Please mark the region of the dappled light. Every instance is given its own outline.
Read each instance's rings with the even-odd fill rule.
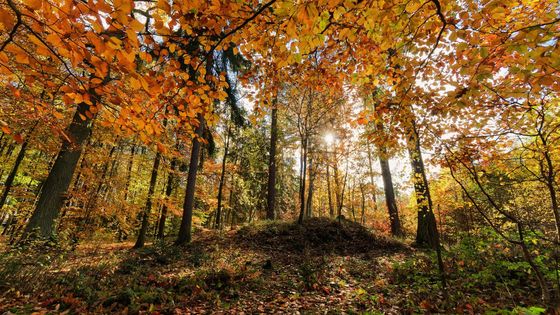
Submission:
[[[271,314],[560,314],[560,3],[556,0],[297,0],[90,0],[0,0],[0,314]]]

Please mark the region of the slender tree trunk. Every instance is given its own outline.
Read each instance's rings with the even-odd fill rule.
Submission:
[[[300,190],[299,194],[300,204],[300,211],[298,221],[299,224],[302,224],[303,222],[305,210],[305,192],[307,168],[307,138],[302,138],[302,156],[300,159],[301,162],[300,167],[301,167],[300,172]]]
[[[85,103],[80,103],[75,113],[72,121],[67,131],[67,135],[71,138],[71,142],[64,138],[62,147],[48,176],[42,188],[37,206],[30,219],[24,231],[24,237],[30,236],[36,232],[38,237],[46,238],[51,237],[54,233],[54,223],[58,216],[66,195],[82,150],[82,145],[86,139],[90,136],[91,130],[91,113],[86,113],[90,107]]]
[[[391,230],[392,235],[397,236],[402,236],[402,232],[400,222],[396,201],[390,168],[389,161],[385,158],[386,154],[385,150],[381,149],[381,153],[379,156],[379,160],[381,168],[384,187],[385,197],[389,215]]]
[[[353,221],[356,222],[357,222],[355,211],[354,198],[354,193],[355,181],[353,180],[352,186],[350,194],[350,202],[351,212],[353,217]]]
[[[276,152],[278,131],[277,118],[277,114],[276,99],[275,99],[272,110],[271,115],[271,132],[269,154],[268,176],[267,189],[267,211],[266,218],[269,220],[275,220],[276,182]]]
[[[196,129],[192,143],[192,147],[188,173],[186,190],[183,208],[183,215],[177,239],[175,243],[177,245],[188,243],[191,241],[192,218],[194,203],[194,199],[196,184],[197,169],[201,148],[201,144],[200,139],[203,135],[205,122],[203,116],[199,113],[198,118],[199,124]]]
[[[313,167],[313,160],[311,157],[309,160],[309,168],[308,166],[309,172],[309,184],[307,197],[306,212],[306,217],[308,218],[312,217],[312,211],[313,193],[314,187],[315,173]]]
[[[226,167],[227,157],[229,149],[230,136],[231,130],[231,126],[228,126],[226,136],[226,140],[224,149],[224,153],[222,161],[222,165],[221,169],[220,180],[218,189],[217,202],[216,216],[215,221],[214,228],[221,229],[222,220],[222,199],[223,189],[225,178]]]
[[[4,187],[3,193],[0,197],[0,210],[1,210],[6,201],[10,191],[12,187],[13,182],[17,174],[19,167],[25,156],[26,151],[28,144],[28,138],[23,143],[17,156],[13,166],[5,182]]]
[[[234,221],[234,207],[233,209],[234,203],[234,190],[235,186],[234,179],[234,174],[232,171],[231,178],[231,185],[229,193],[228,201],[229,215],[230,228],[232,228],[234,224],[233,219]],[[235,166],[236,161],[234,159],[233,163]]]
[[[365,197],[364,188],[362,184],[360,185],[361,197],[361,224],[364,225],[365,225]]]
[[[173,158],[170,165],[170,170],[167,181],[165,193],[166,201],[163,205],[159,222],[158,224],[157,239],[164,239],[165,231],[165,227],[168,209],[167,204],[168,200],[172,193],[175,180],[175,174],[174,174],[176,167],[177,163],[177,159]]]
[[[369,141],[370,140],[367,141],[368,159],[369,172],[371,187],[372,185],[372,199],[374,211],[377,212],[378,208],[377,203],[377,193],[376,188],[377,186],[375,182],[373,168],[373,163],[371,145]]]
[[[334,216],[334,210],[332,198],[330,181],[329,164],[327,163],[326,173],[327,187],[327,192],[329,209],[329,213],[331,220]]]
[[[161,156],[159,149],[156,154],[152,170],[151,177],[147,199],[145,206],[142,213],[142,221],[137,240],[133,248],[140,248],[144,246],[146,237],[146,234],[149,222],[149,218],[151,210],[153,193],[154,193],[157,180],[158,172]]]
[[[343,207],[340,207],[341,202],[340,193],[340,182],[338,168],[337,162],[335,160],[335,164],[333,168],[334,174],[334,194],[335,198],[336,214],[339,219],[341,215],[341,208]]]
[[[345,175],[344,175],[342,187],[340,195],[340,200],[338,210],[339,220],[339,222],[342,217],[342,211],[344,204],[344,199],[346,190],[348,174],[348,159],[346,162],[346,168]]]

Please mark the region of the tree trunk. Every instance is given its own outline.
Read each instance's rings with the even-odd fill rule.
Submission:
[[[142,221],[140,230],[138,236],[137,240],[133,248],[140,248],[144,246],[145,242],[146,234],[149,222],[149,218],[151,210],[153,193],[154,193],[157,180],[158,172],[161,156],[159,149],[156,154],[152,170],[150,184],[147,198],[145,206],[142,213]]]
[[[346,190],[348,174],[348,160],[347,158],[346,165],[346,169],[343,181],[342,188],[340,194],[340,199],[338,207],[339,222],[342,217],[342,211],[344,204],[344,198]]]
[[[67,131],[67,134],[71,140],[64,139],[61,149],[56,159],[42,188],[37,206],[30,219],[24,231],[24,237],[35,236],[46,238],[51,237],[54,233],[54,223],[58,216],[66,195],[82,150],[82,145],[86,139],[90,136],[91,130],[91,113],[85,114],[90,107],[85,103],[80,103],[75,113],[72,121]]]
[[[214,228],[221,229],[222,207],[222,200],[223,188],[225,179],[226,165],[229,148],[230,135],[231,131],[231,126],[228,126],[226,135],[226,139],[223,158],[222,161],[222,165],[221,169],[220,180],[218,189],[217,202],[216,216],[215,221]]]
[[[313,160],[311,157],[309,160],[309,184],[307,197],[306,212],[306,217],[308,218],[312,217],[312,208],[313,194],[314,186],[315,174],[313,168]]]
[[[372,199],[374,211],[378,211],[377,202],[376,187],[373,170],[373,163],[371,146],[369,140],[367,142],[368,158],[369,174],[370,178],[370,182],[372,186]]]
[[[341,215],[341,211],[340,202],[341,204],[340,197],[340,184],[338,168],[337,162],[335,160],[335,164],[333,168],[334,172],[334,182],[335,186],[334,188],[335,202],[336,210],[336,214],[339,219]]]
[[[300,189],[299,193],[300,205],[300,211],[298,220],[298,224],[302,224],[303,222],[305,210],[305,188],[306,184],[307,164],[307,138],[303,138],[301,142],[302,146],[302,155],[300,159],[301,163],[300,164]]]
[[[429,246],[435,249],[439,244],[439,237],[435,217],[427,178],[422,156],[419,136],[415,126],[413,125],[411,132],[409,136],[408,150],[412,168],[415,193],[416,197],[418,217],[417,225],[416,244],[419,246]]]
[[[334,209],[332,199],[331,189],[330,180],[329,165],[327,161],[326,175],[327,185],[328,204],[329,206],[329,213],[331,220],[334,216]]]
[[[356,218],[354,202],[354,192],[355,182],[353,179],[350,195],[350,202],[351,212],[353,217],[353,221],[357,223]]]
[[[275,210],[276,188],[276,151],[278,131],[277,120],[277,114],[276,99],[272,107],[271,119],[271,133],[269,153],[268,177],[267,190],[267,211],[266,218],[269,220],[275,220]]]
[[[365,199],[364,188],[362,184],[360,185],[361,197],[361,224],[364,225],[365,225]]]
[[[201,144],[200,139],[203,135],[205,122],[203,116],[199,113],[198,118],[199,124],[195,131],[195,135],[192,141],[192,147],[188,173],[186,190],[183,208],[183,215],[177,239],[175,243],[177,245],[188,243],[191,241],[192,218],[194,203],[194,199],[196,184],[197,169],[198,165],[201,148]]]
[[[400,222],[395,196],[389,162],[385,157],[386,153],[384,149],[380,149],[381,153],[379,156],[379,160],[381,168],[386,202],[387,207],[390,221],[391,231],[392,235],[397,236],[402,236],[402,232]]]
[[[14,164],[11,171],[8,176],[5,182],[4,187],[3,193],[0,197],[0,210],[1,210],[6,201],[10,191],[20,165],[24,158],[28,144],[28,138],[23,143],[17,156]]]
[[[177,159],[173,158],[170,165],[170,170],[167,181],[165,193],[166,201],[163,205],[159,222],[158,224],[157,239],[164,239],[165,231],[165,227],[168,209],[167,204],[168,200],[172,193],[175,180],[175,174],[174,174],[177,163]]]

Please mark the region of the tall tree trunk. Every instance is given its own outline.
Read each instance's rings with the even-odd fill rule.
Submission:
[[[346,190],[348,174],[348,160],[347,158],[346,165],[346,169],[345,174],[343,180],[342,188],[340,194],[340,199],[338,207],[339,222],[342,217],[342,211],[344,204],[344,198]]]
[[[386,154],[386,150],[380,149],[381,153],[379,156],[379,160],[381,168],[382,175],[384,186],[385,197],[390,221],[391,231],[392,235],[397,236],[402,236],[402,232],[400,222],[396,200],[393,185],[391,173],[388,160],[389,159],[385,158]]]
[[[195,131],[195,135],[192,141],[192,147],[188,173],[187,178],[187,183],[183,208],[183,215],[177,240],[174,244],[178,245],[191,242],[192,219],[196,181],[197,171],[201,147],[200,139],[203,135],[205,122],[203,116],[199,113],[198,118],[199,124]]]
[[[275,220],[275,210],[276,188],[276,151],[278,131],[277,120],[277,114],[276,99],[275,99],[272,110],[271,115],[271,132],[269,154],[268,176],[267,189],[267,211],[266,218],[269,220]]]
[[[377,195],[376,188],[377,186],[375,182],[373,168],[373,163],[371,145],[369,141],[370,140],[367,141],[368,159],[369,172],[371,187],[372,185],[372,198],[373,206],[375,213],[378,209],[377,202]]]
[[[302,155],[300,159],[301,163],[300,164],[300,188],[299,186],[300,211],[298,221],[299,224],[302,224],[303,222],[305,210],[305,192],[307,168],[307,139],[308,138],[304,137],[301,142],[302,146]]]
[[[418,218],[417,225],[416,244],[419,246],[429,246],[435,249],[439,244],[439,236],[436,224],[435,216],[433,212],[433,207],[427,178],[422,156],[419,136],[415,125],[413,125],[409,137],[408,149],[413,173],[413,177],[417,206]]]
[[[24,237],[35,236],[46,238],[51,237],[54,233],[54,223],[58,216],[66,195],[82,150],[82,145],[86,139],[90,136],[91,130],[91,113],[87,114],[89,107],[86,103],[80,103],[77,108],[67,132],[72,142],[65,139],[63,141],[62,147],[56,159],[42,188],[37,206],[34,211],[24,231]]]
[[[167,181],[165,193],[166,201],[163,205],[159,222],[158,223],[157,239],[164,239],[165,231],[165,227],[168,209],[167,204],[168,200],[172,193],[175,180],[175,174],[174,174],[176,167],[177,163],[177,159],[173,158],[170,165],[170,170]]]
[[[225,178],[226,165],[229,148],[230,135],[231,131],[231,126],[228,126],[226,136],[226,140],[224,150],[224,155],[223,155],[221,171],[219,185],[218,189],[217,202],[216,216],[215,221],[214,228],[221,229],[222,207],[222,199],[223,189]]]
[[[333,168],[334,174],[334,192],[335,200],[336,214],[339,219],[341,215],[341,207],[339,206],[341,202],[340,199],[340,182],[337,162],[335,160],[335,164]]]
[[[1,210],[6,201],[10,191],[20,165],[24,158],[28,144],[28,138],[23,143],[17,156],[13,166],[5,182],[4,187],[3,193],[0,197],[0,210]]]
[[[330,168],[328,162],[327,163],[326,173],[327,187],[328,202],[329,208],[329,215],[331,219],[334,217],[334,209],[333,205],[331,189],[330,180],[330,175],[329,170]]]
[[[145,242],[146,234],[149,222],[149,218],[151,210],[153,193],[154,193],[157,180],[158,172],[161,156],[159,149],[156,154],[152,170],[151,177],[147,199],[142,214],[142,221],[137,240],[133,248],[140,248],[144,246]]]
[[[365,197],[364,188],[363,184],[360,184],[361,198],[361,224],[364,225],[365,225]]]
[[[354,202],[354,196],[355,180],[353,180],[350,194],[350,202],[351,212],[353,217],[353,221],[356,222],[357,222],[356,218]]]
[[[313,167],[313,158],[309,158],[309,184],[307,197],[306,212],[306,217],[308,218],[312,217],[312,207],[313,195],[314,185],[315,175]]]

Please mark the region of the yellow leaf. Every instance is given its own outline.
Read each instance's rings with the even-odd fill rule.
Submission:
[[[135,19],[133,19],[129,24],[132,29],[137,32],[139,32],[143,30],[144,26],[142,23]]]
[[[65,116],[61,113],[57,111],[54,111],[53,114],[54,117],[55,115],[55,118],[59,119],[63,119],[64,117]]]
[[[130,84],[132,88],[136,89],[140,89],[142,87],[142,83],[141,85],[140,81],[133,77],[131,77],[129,81],[130,81]]]

